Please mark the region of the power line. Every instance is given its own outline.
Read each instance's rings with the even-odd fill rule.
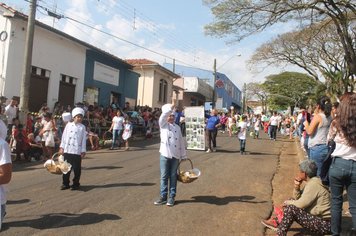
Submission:
[[[120,14],[128,19],[128,22],[134,22],[133,24],[137,22],[142,24],[146,27],[149,34],[155,38],[166,38],[165,43],[171,45],[173,50],[177,47],[184,51],[189,51],[193,56],[193,61],[195,62],[198,60],[204,64],[210,65],[210,60],[208,64],[206,60],[207,59],[197,56],[196,51],[196,47],[189,43],[183,40],[179,40],[178,41],[179,37],[171,31],[168,31],[161,28],[157,27],[153,20],[146,16],[134,7],[124,1],[114,2],[110,2],[106,4],[103,1],[94,0],[98,7],[104,8],[106,12],[116,14],[113,9],[115,8],[119,10]],[[110,9],[107,9],[109,5]]]
[[[64,18],[80,24],[99,32],[124,42],[132,45],[139,48],[146,50],[150,52],[158,55],[163,57],[178,61],[183,64],[193,67],[195,67],[187,63],[182,60],[175,58],[172,57],[162,53],[148,48],[140,45],[138,44],[112,34],[85,23],[68,16],[62,15],[57,14],[49,10],[48,8],[38,5],[38,6],[47,11],[50,16],[60,19]]]
[[[199,69],[199,68],[188,63],[187,63],[183,60],[178,59],[157,51],[148,48],[123,38],[119,37],[118,36],[97,28],[86,23],[80,21],[71,17],[66,16],[62,14],[58,14],[53,12],[49,9],[46,7],[39,5],[37,6],[47,11],[48,15],[49,15],[58,19],[60,19],[64,18],[80,24],[99,32],[108,36],[112,37],[116,39],[132,45],[134,46],[145,50],[160,56],[171,59],[171,60],[175,60],[185,65],[187,65],[191,67]],[[205,70],[207,69],[202,69]]]

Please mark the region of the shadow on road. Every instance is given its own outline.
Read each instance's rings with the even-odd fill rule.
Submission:
[[[243,196],[229,196],[221,198],[214,196],[197,196],[191,197],[194,199],[192,200],[178,200],[177,199],[176,204],[190,203],[199,203],[199,202],[217,205],[226,205],[233,202],[240,202],[255,203],[253,204],[260,203],[265,203],[268,201],[251,201],[256,198],[253,196],[245,195],[241,195]]]
[[[104,188],[121,187],[127,187],[144,186],[152,186],[156,184],[154,183],[116,183],[112,184],[96,185],[82,185],[81,184],[79,192],[80,191],[86,192],[97,188]]]
[[[108,170],[115,169],[119,169],[124,167],[118,166],[97,166],[95,167],[90,167],[86,168],[84,167],[81,169],[86,170],[91,170],[104,169]]]
[[[248,154],[253,155],[275,155],[277,154],[269,153],[255,152],[248,152]]]
[[[218,149],[217,152],[220,153],[239,153],[239,150],[226,150]]]
[[[30,202],[30,199],[23,199],[19,200],[8,200],[6,203],[7,205],[12,204],[21,204]]]
[[[37,219],[31,219],[20,221],[7,222],[3,226],[3,231],[13,227],[29,227],[39,229],[48,229],[65,227],[81,225],[86,225],[93,224],[101,222],[105,220],[118,220],[122,218],[118,216],[113,214],[84,213],[82,214],[58,213],[54,213],[50,214],[43,215]]]
[[[17,162],[13,162],[12,169],[13,172],[22,171],[28,171],[35,170],[43,168],[43,163],[45,162],[38,161],[34,162],[20,161],[15,161]]]

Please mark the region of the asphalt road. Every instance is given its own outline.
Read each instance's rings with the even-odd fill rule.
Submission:
[[[177,189],[176,203],[175,207],[156,206],[152,203],[159,195],[159,139],[135,141],[130,151],[111,150],[105,149],[88,153],[82,164],[81,191],[59,190],[62,176],[51,174],[44,169],[41,163],[15,163],[13,177],[9,186],[7,213],[1,235],[194,235],[264,235],[265,229],[259,221],[269,216],[272,206],[272,187],[271,182],[278,164],[278,156],[286,142],[278,140],[274,142],[264,137],[258,140],[248,139],[246,147],[247,155],[238,154],[239,144],[237,138],[218,133],[218,151],[214,153],[206,153],[202,151],[188,151],[188,156],[202,173],[201,177],[193,183],[185,184],[179,183]],[[183,169],[189,168],[187,162],[181,165]]]

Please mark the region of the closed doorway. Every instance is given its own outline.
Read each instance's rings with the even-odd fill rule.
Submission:
[[[50,73],[50,71],[40,68],[36,67],[32,67],[32,71],[30,80],[29,93],[29,99],[28,104],[30,113],[31,112],[38,112],[40,109],[43,103],[47,103],[48,88]]]

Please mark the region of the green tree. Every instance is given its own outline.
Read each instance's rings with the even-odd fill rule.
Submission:
[[[298,21],[302,28],[316,23],[325,21],[334,23],[335,28],[335,32],[342,47],[345,60],[348,70],[352,75],[356,75],[356,49],[354,40],[356,36],[355,16],[356,16],[356,0],[285,0],[281,1],[261,0],[202,0],[206,5],[210,7],[215,18],[213,22],[205,26],[205,32],[209,35],[223,37],[221,36],[233,35],[235,40],[239,40],[255,33],[262,31],[275,24],[282,22],[287,22]]]
[[[300,31],[296,31],[280,35],[271,41],[264,44],[257,49],[249,62],[249,66],[255,70],[262,66],[262,69],[273,64],[279,66],[287,64],[293,64],[303,69],[311,76],[319,81],[319,76],[325,77],[326,88],[329,95],[338,97],[350,89],[354,90],[355,76],[350,74],[347,70],[341,45],[334,33],[336,28],[330,23],[323,22],[322,28],[319,23]]]
[[[267,111],[267,104],[268,94],[264,87],[263,87],[261,83],[259,83],[251,82],[246,85],[246,94],[247,100],[253,100],[257,99],[261,104],[263,112],[266,113]]]
[[[262,85],[269,94],[268,102],[270,107],[277,109],[284,109],[289,106],[292,114],[295,107],[306,107],[308,99],[314,91],[314,90],[320,82],[316,81],[310,76],[306,74],[295,72],[285,72],[275,75],[270,75],[266,77],[266,81]]]

